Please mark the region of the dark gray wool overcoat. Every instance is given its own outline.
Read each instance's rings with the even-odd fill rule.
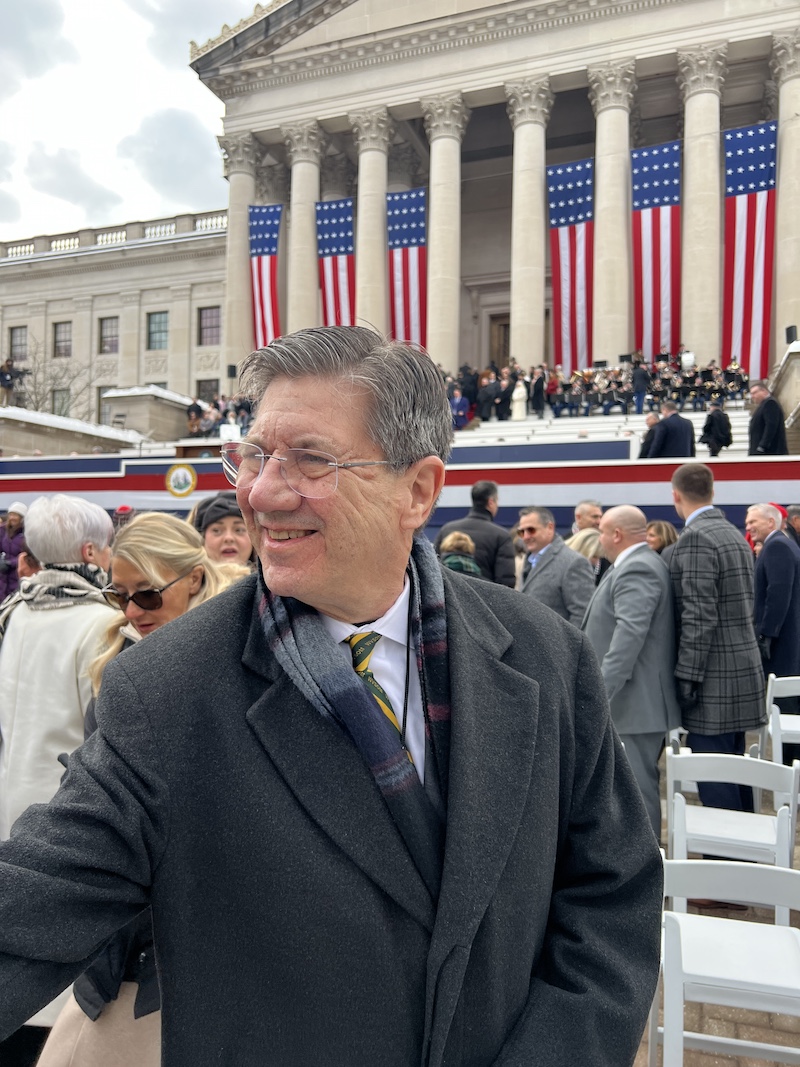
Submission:
[[[106,669],[96,732],[71,759],[67,778],[51,805],[28,810],[0,851],[0,1038],[15,1028],[77,975],[110,934],[151,901],[163,999],[164,1067],[532,1067],[623,1067],[632,1063],[658,977],[661,882],[660,856],[637,787],[610,723],[596,658],[582,633],[533,600],[498,585],[445,573],[452,708],[448,817],[441,893],[436,908],[364,763],[349,739],[308,705],[267,650],[255,608],[256,580],[246,580],[125,652]]]

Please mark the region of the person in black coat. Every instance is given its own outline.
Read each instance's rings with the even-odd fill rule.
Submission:
[[[637,362],[634,366],[632,374],[632,390],[635,406],[635,410],[636,414],[641,415],[643,411],[645,400],[651,386],[651,377],[645,365],[641,362]]]
[[[641,459],[649,458],[650,452],[655,434],[656,428],[659,422],[659,417],[656,413],[652,412],[645,418],[645,423],[647,430],[642,441],[638,458]]]
[[[783,411],[777,400],[773,397],[764,381],[757,381],[750,384],[750,398],[755,407],[749,425],[749,455],[788,455],[788,451]]]
[[[692,457],[696,455],[693,423],[678,414],[678,405],[673,401],[666,401],[662,406],[662,418],[654,429],[654,434],[647,459]]]
[[[540,368],[537,368],[531,381],[529,393],[531,410],[541,419],[544,417],[545,405],[545,378],[543,373]]]
[[[717,457],[723,447],[729,447],[732,443],[732,431],[729,417],[722,409],[722,402],[715,400],[710,403],[710,409],[704,424],[700,442],[708,446],[711,457]]]
[[[456,532],[468,534],[474,543],[474,556],[484,578],[513,589],[516,581],[514,545],[510,533],[493,522],[498,509],[498,485],[490,481],[481,481],[474,484],[471,491],[472,507],[465,517],[448,522],[442,526],[435,540],[435,548],[442,557],[442,543],[449,534]]]
[[[754,624],[762,657],[765,677],[772,673],[778,677],[800,675],[800,548],[781,529],[781,514],[774,505],[761,503],[749,508],[746,518],[746,529],[752,539],[763,543],[755,567],[754,590]],[[787,697],[776,700],[784,714],[797,714],[800,709],[800,697]],[[792,759],[800,759],[800,745],[784,745],[784,762],[791,766]]]
[[[495,402],[499,396],[501,391],[501,386],[497,381],[495,376],[492,372],[487,382],[480,389],[477,396],[477,410],[478,416],[482,422],[488,422],[491,418],[492,413],[495,408]]]

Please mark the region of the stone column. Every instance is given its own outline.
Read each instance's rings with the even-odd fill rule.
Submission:
[[[121,293],[122,313],[120,317],[119,359],[118,387],[129,388],[142,384],[141,366],[142,356],[140,303],[141,299],[141,291],[125,291]]]
[[[255,171],[260,149],[252,133],[248,133],[234,137],[221,137],[218,142],[224,154],[225,171],[229,184],[229,197],[226,248],[226,278],[224,311],[222,325],[224,362],[238,364],[252,351],[254,343],[249,251],[249,228],[248,207],[255,202]]]
[[[352,126],[358,153],[358,188],[356,242],[356,307],[358,324],[374,328],[384,335],[388,334],[388,291],[386,195],[388,188],[388,149],[394,133],[394,126],[386,107],[348,114],[348,120]]]
[[[421,101],[426,132],[430,143],[430,171],[428,227],[428,287],[427,300],[428,316],[427,347],[433,359],[447,370],[456,372],[459,362],[459,343],[461,276],[461,212],[460,163],[461,141],[471,112],[459,93],[429,98]]]
[[[320,201],[329,201],[345,199],[353,195],[355,179],[355,168],[350,159],[342,152],[322,156],[320,172]]]
[[[407,142],[401,142],[389,145],[388,160],[388,175],[387,192],[401,192],[409,190],[414,187],[414,175],[417,158],[412,145]]]
[[[514,132],[513,161],[511,267],[510,353],[524,366],[541,361],[545,351],[546,183],[545,156],[545,132],[554,100],[548,76],[505,85],[508,112]]]
[[[168,388],[187,395],[192,395],[190,381],[191,354],[193,345],[192,340],[191,301],[192,285],[171,286],[170,322],[167,358],[167,378]]]
[[[592,344],[593,360],[607,360],[613,366],[620,355],[631,351],[631,232],[630,149],[630,112],[636,87],[634,60],[588,69],[590,99],[596,119],[595,179],[594,184],[594,263]]]
[[[73,302],[74,311],[72,337],[72,351],[75,368],[91,368],[97,348],[97,338],[93,336],[92,323],[92,309],[93,301],[92,297],[76,297]]]
[[[326,143],[324,132],[316,121],[281,128],[291,167],[291,227],[289,235],[288,294],[287,332],[319,325],[319,297],[315,207],[320,195],[320,163]]]
[[[775,275],[774,364],[779,362],[785,350],[785,327],[795,325],[800,329],[800,188],[800,27],[791,34],[774,38],[772,62],[773,76],[778,88],[777,192],[775,246]]]
[[[681,337],[687,348],[696,353],[700,365],[721,356],[722,194],[720,143],[720,99],[726,72],[726,45],[722,44],[678,53],[678,83],[684,103],[682,228]]]

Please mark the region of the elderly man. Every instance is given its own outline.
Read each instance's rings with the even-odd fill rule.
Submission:
[[[749,455],[787,455],[788,451],[783,410],[778,402],[772,395],[765,381],[756,381],[751,383],[749,392],[753,407],[749,428]]]
[[[753,555],[739,532],[713,504],[713,473],[705,464],[691,463],[680,466],[672,477],[672,494],[676,512],[686,525],[671,554],[670,567],[679,632],[676,675],[683,724],[688,732],[688,745],[693,751],[744,754],[746,730],[758,728],[764,721],[764,681],[753,621]],[[752,811],[750,792],[728,784],[700,783],[699,794],[704,805]]]
[[[594,590],[595,576],[590,561],[567,546],[556,532],[554,517],[549,509],[541,507],[521,508],[518,530],[528,552],[522,575],[521,591],[550,608],[577,627],[581,625],[587,606]]]
[[[659,952],[660,862],[636,785],[612,729],[594,654],[582,634],[511,590],[443,570],[422,531],[441,489],[452,434],[449,406],[437,367],[425,353],[358,328],[333,327],[281,337],[245,361],[242,382],[259,406],[247,441],[225,445],[224,460],[260,560],[260,573],[163,628],[107,666],[97,708],[98,730],[71,760],[67,779],[49,808],[28,813],[0,854],[0,1027],[72,978],[109,934],[151,901],[163,1001],[163,1064],[172,1067],[214,1063],[396,1067],[571,1066],[632,1064],[656,982]]]
[[[114,527],[104,509],[80,498],[60,494],[36,499],[27,510],[25,530],[28,547],[42,565],[0,609],[0,841],[9,838],[13,822],[31,804],[48,802],[58,788],[64,769],[58,757],[77,748],[84,738],[84,716],[92,694],[87,670],[115,613],[102,596]],[[12,1060],[24,1047],[40,1044],[46,1035],[27,1028],[13,1040],[13,1047],[0,1048],[0,1061]],[[30,1019],[32,1027],[51,1026],[59,1011],[56,1003]]]
[[[746,528],[754,542],[759,540],[763,546],[755,564],[754,623],[765,675],[788,676],[800,675],[800,549],[791,538],[781,531],[782,517],[777,507],[767,502],[749,507],[746,518]],[[800,709],[800,701],[796,696],[778,700],[784,713],[797,714]],[[792,758],[800,758],[800,745],[785,746],[784,759],[790,763]]]
[[[510,588],[515,586],[515,556],[512,538],[508,532],[494,522],[499,507],[498,486],[495,482],[483,480],[473,484],[471,491],[472,507],[465,517],[443,524],[434,543],[438,552],[445,537],[454,532],[467,533],[475,544],[474,556],[484,578]]]
[[[573,532],[577,532],[584,529],[591,528],[599,528],[601,519],[603,514],[602,507],[599,501],[593,500],[582,500],[576,506],[574,512],[574,519]]]
[[[674,675],[676,656],[672,593],[667,565],[646,545],[646,515],[634,506],[617,506],[604,513],[599,526],[601,546],[612,568],[591,599],[582,626],[600,659],[613,720],[642,793],[656,838],[661,836],[661,816],[658,763],[667,731],[680,725],[681,715],[675,694]]]

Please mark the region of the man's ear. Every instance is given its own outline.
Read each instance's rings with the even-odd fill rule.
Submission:
[[[435,505],[444,484],[445,476],[445,465],[438,456],[428,456],[414,463],[404,475],[408,480],[409,497],[401,521],[401,528],[412,531],[422,528],[427,521]]]
[[[97,546],[90,542],[86,542],[81,547],[81,553],[83,562],[87,564],[99,564]]]

